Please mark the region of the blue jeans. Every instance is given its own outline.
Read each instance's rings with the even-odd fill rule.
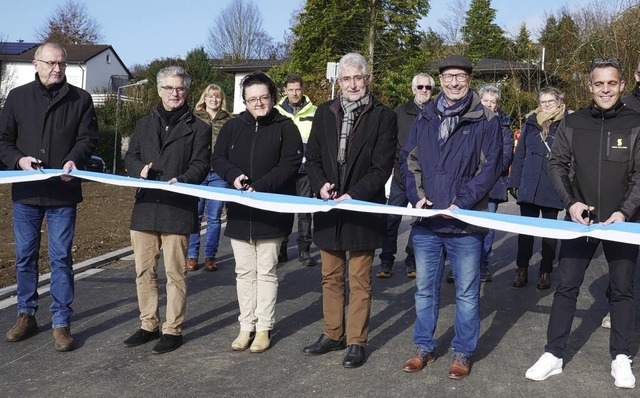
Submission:
[[[204,244],[204,252],[205,258],[215,259],[217,253],[221,229],[221,223],[220,216],[225,202],[215,200],[200,198],[198,209],[198,225],[199,225],[206,210],[207,223]],[[229,184],[214,172],[209,172],[208,175],[201,185],[222,188],[230,188]],[[193,258],[198,259],[200,246],[200,233],[197,232],[190,235],[189,239],[188,258]]]
[[[415,251],[416,269],[416,290],[415,297],[416,319],[413,339],[414,345],[426,352],[434,352],[438,341],[434,338],[439,312],[440,294],[445,258],[448,257],[455,281],[456,297],[456,310],[454,326],[454,336],[451,344],[453,352],[471,357],[476,349],[480,328],[479,303],[480,279],[480,263],[483,241],[483,234],[448,234],[436,233],[425,227],[415,226],[412,232],[413,246]]]
[[[481,274],[489,274],[488,266],[489,262],[489,258],[492,252],[492,245],[494,240],[495,234],[495,230],[489,229],[488,234],[484,236],[483,249],[481,260]],[[488,206],[488,211],[492,213],[496,213],[499,204],[496,200],[489,199]]]
[[[52,299],[50,310],[52,314],[52,328],[70,327],[70,319],[73,311],[70,306],[74,298],[74,274],[72,266],[72,242],[75,230],[76,212],[76,206],[43,206],[27,205],[13,202],[13,215],[15,243],[18,314],[23,313],[34,316],[38,308],[38,295],[37,288],[39,276],[38,271],[39,250],[41,239],[41,226],[45,216],[47,221],[48,250],[51,273],[50,291]]]
[[[402,215],[387,214],[387,242],[383,245],[382,250],[379,256],[381,262],[389,263],[393,267],[397,250],[397,244],[398,230],[402,219]],[[389,197],[386,205],[394,206],[407,207],[408,201],[404,188],[395,178],[392,178]],[[414,252],[411,238],[408,239],[405,251],[407,254],[405,261],[406,267],[414,267]]]

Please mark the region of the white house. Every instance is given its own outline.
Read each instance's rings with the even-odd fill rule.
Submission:
[[[87,45],[66,45],[68,67],[65,71],[68,83],[84,89],[93,95],[95,104],[102,102],[102,94],[116,91],[118,87],[127,84],[133,77],[111,45]],[[3,77],[0,81],[0,96],[5,97],[12,88],[25,84],[34,80],[35,76],[35,69],[32,63],[38,43],[10,42],[0,42],[0,68],[3,68]]]

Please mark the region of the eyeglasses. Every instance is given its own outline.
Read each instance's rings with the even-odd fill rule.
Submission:
[[[186,88],[184,87],[163,86],[162,86],[161,87],[161,88],[164,92],[168,94],[172,94],[174,90],[175,90],[177,94],[183,94],[186,90]]]
[[[205,96],[205,98],[210,99],[215,99],[213,98],[221,99],[221,97],[217,95],[213,94],[209,94]]]
[[[357,75],[352,77],[348,76],[339,77],[338,80],[339,80],[344,83],[351,83],[352,81],[356,83],[359,83],[363,81],[369,75]]]
[[[451,82],[454,78],[458,82],[465,82],[469,79],[469,74],[464,73],[461,73],[457,74],[441,74],[440,77],[443,81],[447,83]]]
[[[553,105],[558,101],[554,99],[555,100],[540,101],[540,105],[543,106],[548,106]]]
[[[271,101],[271,96],[269,95],[263,95],[263,96],[246,99],[245,102],[252,106],[260,102],[261,104],[268,103]]]
[[[425,89],[429,91],[432,90],[432,86],[430,85],[418,85],[416,86],[417,90],[421,90]]]
[[[47,65],[51,70],[55,69],[56,65],[61,69],[63,69],[67,67],[67,62],[65,61],[58,62],[52,61],[45,61],[40,59],[36,59],[36,61],[41,62]]]
[[[616,58],[594,58],[592,62],[592,68],[597,66],[610,65],[615,67],[619,69],[621,68],[620,61]]]

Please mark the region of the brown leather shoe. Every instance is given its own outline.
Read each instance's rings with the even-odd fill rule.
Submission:
[[[18,314],[16,322],[12,328],[6,333],[5,337],[6,341],[11,342],[18,342],[26,339],[34,335],[38,332],[38,328],[36,320],[34,316],[29,315],[25,313]]]
[[[197,259],[191,258],[187,259],[186,268],[188,271],[192,271],[197,270],[198,263]]]
[[[455,354],[451,365],[449,369],[448,374],[449,378],[459,380],[469,375],[471,364],[471,360],[467,357],[461,354]]]
[[[415,355],[408,359],[405,363],[402,370],[406,372],[413,373],[421,371],[427,364],[431,364],[435,361],[435,357],[433,352],[425,352],[418,348],[416,351]]]
[[[516,272],[516,276],[513,281],[513,286],[517,288],[520,288],[525,286],[528,282],[528,268],[518,267],[517,266]]]
[[[539,273],[539,278],[536,287],[540,290],[545,290],[550,288],[551,284],[551,282],[550,273],[542,272],[543,273]]]
[[[70,333],[70,327],[62,327],[60,328],[54,328],[53,331],[54,346],[56,350],[61,352],[70,351],[74,349],[74,340]]]
[[[204,264],[206,272],[207,271],[217,271],[217,267],[215,263],[215,259],[211,258],[206,258]]]

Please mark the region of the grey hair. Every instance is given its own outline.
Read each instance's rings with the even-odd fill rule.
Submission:
[[[341,77],[343,68],[350,66],[355,67],[362,68],[362,75],[369,75],[368,69],[368,65],[366,60],[361,54],[355,53],[348,53],[342,57],[339,62],[338,69],[338,76]]]
[[[418,79],[423,78],[428,78],[430,82],[429,84],[434,88],[435,86],[435,82],[434,78],[427,73],[425,72],[420,72],[414,76],[411,83],[412,87],[416,87],[418,83]]]
[[[183,67],[174,65],[163,68],[157,74],[157,87],[159,88],[164,85],[164,79],[170,76],[174,76],[183,78],[183,83],[186,90],[188,92],[191,83],[191,79],[188,73]]]
[[[40,59],[43,51],[45,47],[52,47],[59,50],[63,53],[65,60],[67,59],[67,52],[66,50],[61,44],[57,43],[49,42],[45,42],[40,45],[36,50],[34,56],[34,60],[36,60]]]
[[[564,95],[560,90],[556,88],[551,86],[548,86],[541,89],[538,94],[538,100],[540,100],[541,96],[545,94],[550,94],[554,96],[557,101],[562,104],[564,103]]]
[[[491,94],[495,96],[496,98],[496,102],[499,108],[501,107],[502,103],[501,91],[497,86],[491,85],[486,85],[482,87],[481,88],[479,92],[479,96],[482,100],[483,95],[486,94]]]

